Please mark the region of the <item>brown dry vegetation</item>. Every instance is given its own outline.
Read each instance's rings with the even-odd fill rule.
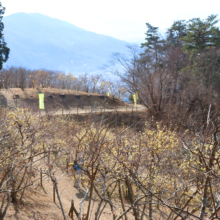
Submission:
[[[72,219],[89,220],[114,219],[155,220],[159,219],[172,220],[191,220],[220,219],[220,154],[219,139],[220,127],[219,123],[220,83],[220,29],[214,25],[218,22],[216,15],[211,15],[206,20],[194,19],[187,21],[176,21],[170,28],[164,40],[158,35],[158,28],[147,23],[146,42],[142,45],[146,50],[141,54],[135,48],[130,47],[131,54],[130,59],[116,53],[112,64],[116,64],[112,71],[126,84],[126,89],[103,80],[99,77],[85,76],[77,78],[70,74],[65,75],[50,71],[40,70],[29,71],[22,68],[12,68],[1,71],[2,84],[0,88],[18,87],[24,90],[11,89],[2,93],[3,101],[8,106],[13,103],[23,108],[1,110],[0,119],[0,208],[0,219],[23,219],[27,218],[38,219],[68,219],[72,214]],[[138,94],[138,102],[144,105],[148,111],[143,112],[144,118],[140,112],[106,113],[73,116],[65,115],[56,116],[46,115],[39,116],[33,111],[38,109],[38,92],[46,93],[45,105],[48,110],[57,108],[68,109],[76,107],[84,108],[88,105],[115,107],[124,104],[108,97],[101,99],[96,94],[89,98],[86,93],[81,93],[79,100],[73,91],[65,90],[65,98],[60,97],[61,90],[48,90],[49,87],[87,91],[105,94],[110,88],[120,94],[128,91],[132,94]],[[73,183],[80,186],[80,194],[73,188]],[[20,99],[12,99],[13,93],[19,95]],[[72,167],[77,165],[81,175]],[[56,194],[56,206],[53,201],[53,194]],[[18,212],[13,211],[14,207],[20,208]],[[120,63],[123,67],[118,69]],[[31,110],[25,109],[27,105]],[[53,99],[48,97],[53,94]],[[71,210],[69,214],[70,202]]]
[[[109,119],[100,115],[96,118],[93,114],[80,121],[68,116],[52,117],[39,117],[29,110],[18,109],[11,111],[5,110],[1,112],[0,167],[0,192],[2,207],[1,214],[3,219],[4,210],[7,210],[5,219],[68,219],[72,198],[75,208],[73,214],[75,219],[92,219],[166,219],[203,219],[206,212],[211,219],[215,219],[220,208],[219,204],[219,167],[218,160],[220,155],[217,149],[219,128],[210,124],[207,128],[205,133],[195,135],[191,132],[179,133],[173,126],[167,127],[155,123],[153,128],[147,124],[140,129],[136,130],[128,126],[111,123],[115,121],[117,114]],[[79,163],[82,171],[80,187],[79,191],[74,188],[74,181],[79,180],[72,168],[67,169],[67,165],[75,160]],[[53,186],[56,190],[56,205],[53,201]],[[43,180],[41,185],[41,168]]]

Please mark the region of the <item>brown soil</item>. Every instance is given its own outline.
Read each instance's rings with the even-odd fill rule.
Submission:
[[[93,93],[89,94],[85,92],[77,92],[73,90],[65,90],[45,88],[43,89],[37,89],[29,88],[22,90],[18,88],[13,88],[6,90],[0,90],[0,105],[6,107],[10,108],[19,107],[26,107],[30,108],[34,110],[38,110],[39,106],[38,95],[40,93],[45,93],[45,109],[49,111],[54,110],[62,109],[69,110],[77,107],[83,109],[89,106],[96,107],[103,106],[107,108],[113,108],[117,106],[125,106],[124,102],[116,98],[110,97],[103,95]]]
[[[11,203],[4,219],[9,220],[63,220],[64,218],[61,211],[59,202],[57,196],[54,204],[53,199],[53,185],[50,179],[46,177],[43,182],[43,189],[40,185],[40,181],[35,182],[34,186],[29,187],[26,192],[23,198],[21,203],[15,204],[17,205]],[[71,201],[74,200],[75,207],[78,212],[79,210],[79,205],[84,197],[84,193],[75,188],[74,187],[74,182],[71,175],[65,173],[63,177],[61,171],[57,170],[55,174],[57,179],[61,178],[58,182],[58,188],[65,214],[67,220],[71,219],[68,215],[71,205]],[[161,207],[161,210],[154,209],[153,213],[154,219],[167,219],[166,208]],[[90,212],[90,220],[93,220],[99,203],[99,199],[93,196],[92,200]],[[107,205],[100,219],[101,220],[108,220],[113,218],[109,205]],[[83,214],[87,213],[88,202],[89,198],[87,197],[82,206],[82,218]],[[134,219],[134,217],[131,210],[127,215],[128,219]],[[77,218],[75,213],[73,219],[76,220]],[[115,203],[116,208],[119,206]],[[118,214],[117,209],[116,210],[116,214]],[[40,178],[37,175],[36,178]],[[128,208],[129,206],[125,207]]]
[[[35,183],[35,187],[31,187],[27,190],[22,202],[17,204],[11,204],[7,213],[5,219],[10,220],[27,220],[31,219],[40,220],[59,220],[64,219],[60,207],[58,200],[56,196],[56,205],[53,201],[53,186],[51,181],[47,177],[43,183],[45,191],[41,188],[39,183]],[[71,204],[71,201],[73,198],[76,209],[79,210],[79,204],[82,200],[85,195],[74,187],[74,183],[72,178],[67,174],[65,174],[62,179],[58,183],[58,187],[63,206],[66,214],[66,219],[70,220],[71,219],[68,215]],[[102,218],[103,220],[112,219],[111,211],[109,207],[107,207],[104,212],[104,214]],[[92,213],[93,217],[96,209],[97,210],[98,205],[98,201],[93,200],[92,203],[93,208]],[[88,197],[82,207],[82,214],[87,212]],[[56,175],[57,178],[60,178],[61,174],[59,171]],[[74,219],[77,219],[75,215]]]

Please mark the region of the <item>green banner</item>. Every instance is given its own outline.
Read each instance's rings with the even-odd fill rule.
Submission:
[[[39,109],[45,109],[44,104],[44,94],[43,93],[39,93]]]

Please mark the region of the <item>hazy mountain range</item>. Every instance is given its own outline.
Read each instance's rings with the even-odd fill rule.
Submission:
[[[10,50],[9,60],[4,65],[4,67],[15,66],[20,67],[20,66],[32,69],[39,69],[43,68],[51,70],[56,70],[74,73],[80,73],[85,72],[89,73],[99,71],[110,59],[112,53],[116,52],[125,53],[128,43],[108,36],[102,35],[87,31],[67,22],[63,21],[40,14],[34,13],[26,14],[28,13],[15,13],[17,14],[10,15],[3,18],[3,22],[5,26],[4,31],[5,40]]]

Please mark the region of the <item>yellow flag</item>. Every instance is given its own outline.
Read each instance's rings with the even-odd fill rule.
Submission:
[[[107,96],[110,96],[110,94],[111,93],[107,92]]]
[[[134,93],[133,98],[135,106],[137,105],[136,93],[135,95]]]
[[[43,93],[39,93],[39,109],[45,109],[44,104],[44,94]]]
[[[136,92],[136,100],[138,100],[138,92]]]

